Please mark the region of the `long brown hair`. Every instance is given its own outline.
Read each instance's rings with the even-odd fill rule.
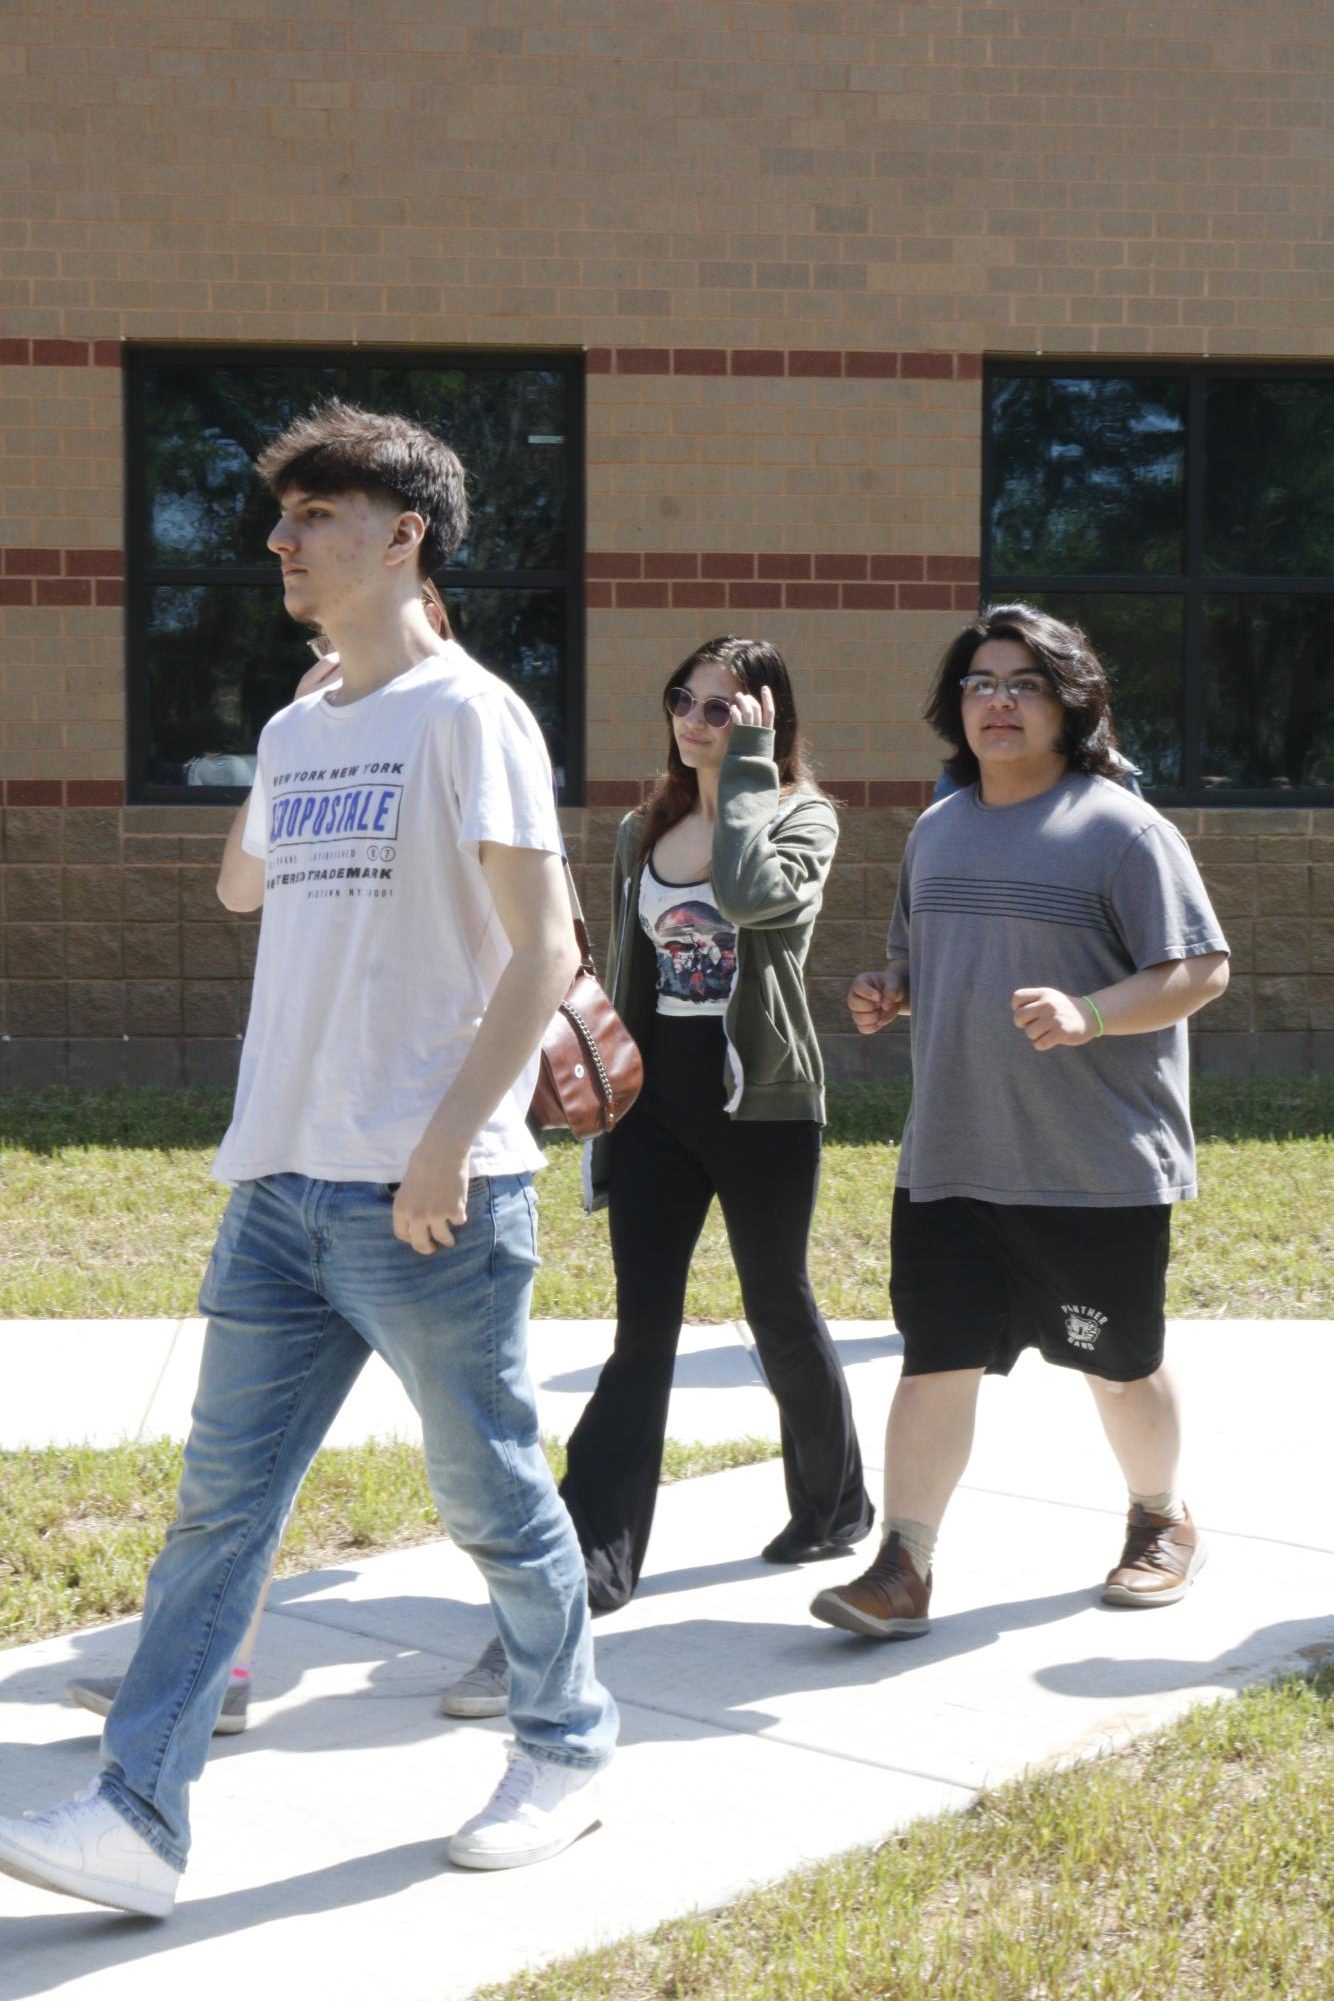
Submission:
[[[440,622],[437,635],[449,641],[454,637],[443,597],[434,582],[428,577],[422,584],[421,595],[424,604],[434,609],[438,616]]]
[[[659,778],[642,809],[644,823],[640,841],[640,855],[645,858],[657,840],[694,810],[699,798],[698,776],[681,759],[667,703],[673,689],[687,684],[696,666],[716,663],[734,676],[740,690],[757,698],[765,686],[773,692],[775,711],[775,759],[783,792],[815,785],[800,732],[789,672],[780,651],[767,641],[722,634],[702,644],[677,667],[663,690],[663,709],[668,721],[669,742],[666,774]]]

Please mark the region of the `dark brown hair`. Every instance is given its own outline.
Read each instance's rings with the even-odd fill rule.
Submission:
[[[765,686],[773,692],[775,711],[775,758],[782,790],[813,787],[814,781],[802,741],[789,673],[781,652],[767,641],[723,634],[702,644],[678,666],[665,686],[662,699],[669,730],[667,771],[656,783],[644,805],[640,852],[645,857],[659,838],[693,810],[699,798],[698,775],[681,760],[667,704],[672,689],[686,685],[697,665],[717,664],[734,676],[740,690],[757,698]]]
[[[277,500],[292,490],[328,497],[355,492],[377,495],[424,519],[425,532],[419,555],[420,575],[427,579],[452,556],[466,532],[468,517],[464,470],[456,454],[430,430],[398,415],[371,413],[332,398],[313,407],[267,446],[256,461],[259,474]]]
[[[990,639],[1010,639],[1024,646],[1038,672],[1048,681],[1064,712],[1059,747],[1073,771],[1116,778],[1120,775],[1115,753],[1117,745],[1107,675],[1081,629],[1022,602],[987,607],[946,649],[924,712],[927,721],[953,752],[944,762],[945,771],[959,786],[974,783],[980,774],[977,759],[968,745],[963,724],[961,678],[969,672],[979,648]]]

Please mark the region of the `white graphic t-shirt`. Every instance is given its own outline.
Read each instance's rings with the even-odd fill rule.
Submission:
[[[328,1180],[398,1181],[422,1132],[463,1061],[511,951],[478,859],[481,842],[559,853],[560,843],[547,753],[534,718],[507,686],[452,643],[360,701],[336,707],[318,690],[278,713],[263,730],[244,835],[245,850],[266,860],[266,884],[254,987],[233,1119],[212,1169],[216,1178],[233,1182],[288,1171]],[[471,1175],[514,1173],[541,1167],[541,1155],[524,1122],[538,1068],[535,1056],[472,1144]]]
[[[666,882],[655,873],[651,856],[640,874],[639,919],[655,950],[657,961],[657,1013],[686,1017],[724,1014],[735,982],[737,961],[735,927],[718,909],[710,880],[680,885]]]

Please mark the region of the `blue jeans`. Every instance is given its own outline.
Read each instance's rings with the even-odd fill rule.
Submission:
[[[283,1174],[238,1185],[229,1201],[200,1295],[208,1326],[175,1520],[149,1578],[139,1643],[105,1726],[102,1792],[170,1864],[183,1869],[189,1844],[188,1787],[203,1769],[231,1669],[304,1474],[372,1349],[382,1355],[404,1384],[422,1420],[427,1474],[447,1532],[483,1571],[511,1669],[510,1719],[518,1741],[536,1756],[595,1769],[610,1758],[617,1730],[616,1705],[594,1677],[584,1562],[540,1447],[535,1403],[526,1365],[527,1317],[536,1256],[535,1201],[528,1175],[475,1179],[455,1244],[424,1257],[393,1236],[391,1190],[377,1184],[324,1182]]]

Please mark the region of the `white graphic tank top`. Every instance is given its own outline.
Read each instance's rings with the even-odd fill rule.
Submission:
[[[682,884],[665,882],[656,874],[650,856],[640,874],[639,919],[655,950],[657,961],[657,1010],[660,1014],[690,1018],[724,1014],[735,982],[737,961],[735,927],[719,912],[710,880]]]

